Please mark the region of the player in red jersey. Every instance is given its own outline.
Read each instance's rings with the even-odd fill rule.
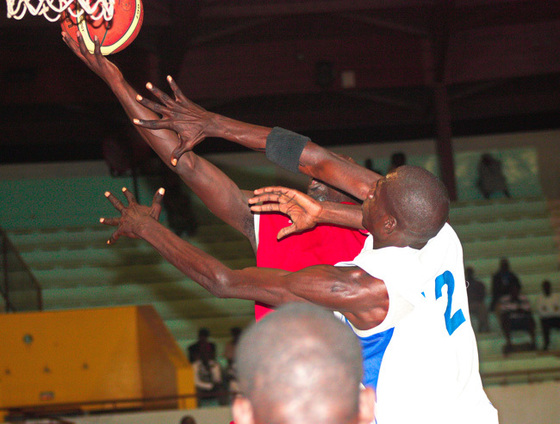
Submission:
[[[247,200],[253,196],[253,191],[242,190],[225,174],[211,163],[192,152],[187,152],[177,161],[176,166],[171,166],[172,152],[177,148],[180,140],[175,132],[166,130],[151,130],[135,126],[143,138],[158,155],[191,189],[215,215],[244,234],[250,242],[256,253],[257,266],[275,268],[291,271],[296,271],[312,265],[323,264],[333,265],[339,262],[352,260],[362,249],[366,236],[357,230],[333,225],[319,225],[313,229],[299,234],[293,234],[280,240],[276,239],[278,232],[291,224],[288,217],[279,213],[270,213],[254,215],[251,211]],[[116,66],[100,53],[97,40],[95,53],[91,55],[79,37],[80,45],[63,33],[63,39],[73,52],[94,72],[106,82],[116,96],[129,117],[150,120],[160,118],[157,114],[137,102],[139,94],[129,84]],[[308,187],[308,195],[317,200],[344,203],[356,203],[356,201],[345,193],[312,178]],[[255,303],[255,316],[257,320],[272,310],[263,303]],[[340,155],[340,159],[353,161],[349,158]]]

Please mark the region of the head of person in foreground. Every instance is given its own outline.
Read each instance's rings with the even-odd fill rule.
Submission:
[[[314,305],[297,303],[285,305],[252,326],[241,337],[236,353],[236,362],[240,394],[234,401],[232,412],[236,424],[369,424],[373,419],[374,391],[370,388],[359,388],[363,373],[361,347],[359,341],[347,326],[334,317],[333,313]]]

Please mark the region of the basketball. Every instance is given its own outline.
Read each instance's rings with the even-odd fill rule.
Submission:
[[[137,36],[141,28],[143,20],[143,5],[141,0],[116,0],[114,6],[114,13],[112,18],[109,22],[102,19],[95,20],[85,13],[79,18],[72,16],[68,11],[64,11],[60,17],[62,30],[68,33],[71,38],[77,41],[76,33],[78,29],[88,49],[92,54],[94,50],[94,37],[97,35],[101,45],[101,54],[106,55],[118,52],[129,46]],[[74,2],[70,7],[75,11],[77,6]]]

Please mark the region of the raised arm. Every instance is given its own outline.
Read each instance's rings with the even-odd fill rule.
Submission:
[[[191,150],[206,137],[220,137],[257,151],[265,152],[268,158],[277,164],[295,172],[301,172],[330,184],[362,200],[366,197],[368,191],[381,176],[372,171],[343,159],[314,143],[310,139],[278,127],[272,128],[249,124],[206,111],[186,98],[172,78],[168,76],[168,81],[174,93],[175,100],[150,84],[149,88],[161,103],[156,103],[144,98],[140,100],[143,105],[162,115],[163,119],[134,119],[135,123],[143,128],[173,130],[181,137],[181,145],[173,152],[172,165],[186,152]]]
[[[216,296],[223,298],[235,298],[260,301],[273,306],[295,301],[314,303],[343,313],[357,328],[368,329],[381,323],[387,314],[389,302],[386,288],[383,281],[376,279],[357,267],[336,267],[328,265],[321,265],[310,267],[294,273],[277,269],[252,267],[239,270],[232,270],[216,259],[177,236],[158,222],[156,217],[164,190],[160,189],[154,197],[154,201],[151,207],[144,206],[137,204],[131,192],[123,190],[129,204],[125,207],[113,194],[106,193],[107,198],[121,214],[120,218],[100,219],[103,224],[117,226],[108,243],[113,244],[122,236],[143,239],[149,243],[166,259],[186,275]]]
[[[244,234],[251,242],[255,249],[255,239],[253,218],[246,200],[252,195],[247,191],[243,191],[226,175],[211,163],[191,152],[187,152],[177,163],[175,167],[171,166],[170,160],[172,153],[180,143],[176,132],[169,130],[153,130],[141,127],[135,126],[142,137],[164,162],[169,167],[180,176],[184,182],[205,204],[215,215]],[[78,32],[79,45],[64,32],[63,39],[72,51],[95,73],[109,86],[130,118],[139,118],[149,120],[157,119],[158,115],[138,102],[142,97],[135,91],[125,79],[118,67],[101,54],[99,41],[95,39],[95,50],[93,54],[89,53],[81,37]],[[200,108],[199,113],[204,111]]]

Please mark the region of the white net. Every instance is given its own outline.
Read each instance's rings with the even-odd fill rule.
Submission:
[[[38,16],[42,16],[49,21],[54,22],[60,18],[60,14],[66,10],[74,17],[79,18],[85,13],[95,20],[103,19],[107,21],[111,20],[113,16],[115,0],[6,0],[7,6],[7,17],[19,20],[27,13]],[[71,7],[74,3],[76,7]]]

